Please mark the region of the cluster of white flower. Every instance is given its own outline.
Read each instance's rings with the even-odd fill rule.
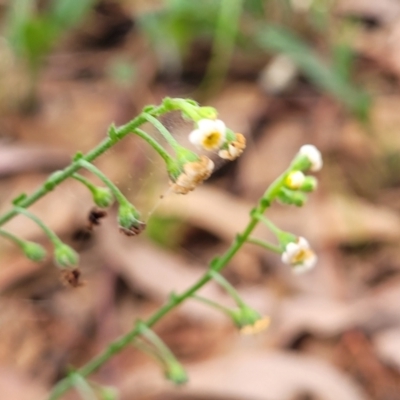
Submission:
[[[292,266],[294,273],[302,273],[310,270],[317,264],[317,257],[306,239],[302,237],[298,237],[297,240],[289,243],[285,246],[285,250],[282,254],[282,262],[291,266]],[[313,177],[308,177],[301,171],[295,170],[288,175],[285,181],[287,187],[293,190],[303,189],[304,190],[315,190],[317,183],[316,179]],[[320,151],[313,145],[308,144],[301,147],[299,151],[299,155],[304,156],[309,160],[309,170],[314,171],[319,171],[323,165],[322,157]]]

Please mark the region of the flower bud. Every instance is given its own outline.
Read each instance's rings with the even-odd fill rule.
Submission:
[[[251,308],[247,306],[241,306],[238,310],[232,311],[232,317],[234,322],[238,328],[242,328],[248,325],[252,325],[257,321],[263,318],[261,316],[258,312]]]
[[[40,245],[36,243],[27,241],[23,241],[21,245],[22,250],[26,256],[28,258],[33,261],[38,262],[42,261],[46,256],[46,250]]]
[[[315,177],[311,176],[307,176],[304,181],[300,188],[300,190],[304,191],[305,192],[312,192],[316,190],[318,185],[318,181]]]
[[[303,158],[308,165],[303,169],[309,169],[312,171],[318,171],[322,168],[323,164],[323,162],[321,154],[319,150],[313,145],[304,145],[300,148],[299,153],[299,155]]]
[[[269,317],[262,317],[258,312],[251,308],[243,304],[238,310],[230,312],[234,322],[239,329],[241,333],[246,335],[251,334],[256,334],[268,328],[270,321]]]
[[[304,183],[306,179],[305,175],[300,171],[293,171],[289,173],[290,174],[286,177],[285,182],[286,186],[291,189],[296,190],[294,189],[299,189]]]
[[[60,267],[62,268],[69,267],[77,265],[79,258],[77,253],[69,246],[63,243],[59,243],[61,244],[56,245],[54,252],[54,256],[56,264]]]
[[[280,201],[285,204],[300,206],[304,205],[307,199],[307,196],[303,193],[298,191],[294,191],[286,188],[281,188],[277,196]]]
[[[118,222],[120,226],[122,232],[129,236],[133,236],[138,234],[142,232],[145,227],[145,224],[139,220],[140,216],[139,212],[136,209],[132,204],[128,202],[120,203],[118,214]]]
[[[209,119],[214,120],[216,119],[218,115],[217,110],[213,107],[206,106],[202,107],[199,107],[198,112],[198,113],[202,120],[203,119]]]
[[[93,192],[93,200],[98,207],[102,208],[106,208],[110,206],[111,206],[114,201],[114,197],[111,190],[109,188],[105,187],[96,187],[94,191]]]
[[[186,383],[188,379],[186,372],[183,367],[178,361],[174,360],[169,360],[169,361],[166,365],[166,369],[165,374],[166,378],[176,384],[179,385]]]

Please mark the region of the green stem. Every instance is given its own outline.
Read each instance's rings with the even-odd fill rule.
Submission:
[[[91,163],[87,161],[84,159],[79,159],[78,162],[79,166],[86,169],[98,177],[111,191],[115,197],[119,204],[129,204],[129,202],[123,194],[115,184],[105,175],[96,167]]]
[[[97,396],[95,394],[93,390],[86,380],[80,375],[76,373],[72,373],[71,375],[70,373],[70,379],[71,379],[76,390],[79,394],[82,399],[85,400],[97,400]]]
[[[178,152],[182,148],[169,131],[160,121],[149,114],[144,114],[144,118],[156,128],[162,135],[165,139],[171,146],[174,150]]]
[[[196,300],[214,308],[220,311],[229,316],[231,316],[231,310],[213,301],[202,296],[200,296],[195,294],[190,297]]]
[[[80,182],[87,187],[92,194],[95,194],[97,189],[97,187],[90,181],[79,173],[75,173],[71,175],[72,178]]]
[[[263,215],[262,214],[258,214],[257,216],[256,214],[256,218],[266,226],[278,237],[283,231],[280,229],[267,218]]]
[[[83,159],[89,162],[94,160],[108,150],[116,143],[132,132],[147,121],[144,117],[144,112],[126,124],[115,129],[112,137],[107,137],[97,146],[86,154]],[[72,163],[64,169],[49,177],[47,181],[34,192],[31,195],[24,198],[18,202],[18,206],[22,208],[27,208],[43,197],[54,188],[80,169],[79,160]],[[0,227],[16,216],[19,213],[13,208],[1,216],[0,217]],[[169,111],[162,105],[152,109],[150,113],[153,117],[157,117]],[[150,115],[149,112],[145,115]]]
[[[221,286],[224,288],[227,293],[231,296],[238,306],[239,307],[247,306],[246,305],[235,288],[220,274],[214,270],[210,270],[209,272],[213,279],[215,281]]]
[[[16,206],[15,205],[14,209],[17,213],[25,215],[27,217],[36,223],[44,232],[48,237],[55,247],[56,247],[63,244],[59,237],[40,219],[34,214],[30,212],[24,208]]]
[[[247,243],[249,243],[257,245],[273,252],[280,254],[282,254],[282,249],[278,246],[268,242],[261,240],[262,239],[252,238],[250,237],[247,241]]]
[[[138,128],[133,131],[133,133],[140,137],[153,147],[153,148],[163,159],[166,163],[168,165],[174,162],[174,160],[164,148],[153,138],[144,131]]]
[[[138,321],[138,325],[140,330],[140,334],[150,342],[157,350],[163,361],[168,365],[169,362],[176,362],[176,359],[174,355],[171,351],[166,345],[153,330],[149,328],[145,323],[139,322]]]
[[[225,253],[213,262],[213,270],[220,271],[224,268],[248,239],[260,220],[253,213],[263,214],[276,197],[287,176],[293,169],[293,162],[292,165],[279,177],[274,181],[266,191],[251,215],[250,220],[241,234],[237,236]],[[79,369],[79,373],[83,376],[87,376],[94,372],[115,355],[131,344],[132,340],[141,334],[137,324],[133,329],[113,342],[102,352],[96,357]],[[176,307],[189,298],[212,279],[209,269],[201,278],[180,295],[171,296],[168,301],[153,314],[143,323],[150,328]],[[55,400],[70,389],[71,385],[70,377],[65,377],[53,388],[47,400]]]
[[[137,337],[138,338],[135,338],[132,344],[135,347],[139,350],[154,358],[158,362],[162,365],[165,366],[165,362],[159,353],[151,346],[143,340]]]
[[[0,229],[0,235],[8,239],[13,242],[17,245],[22,248],[25,242],[25,241],[7,231]]]

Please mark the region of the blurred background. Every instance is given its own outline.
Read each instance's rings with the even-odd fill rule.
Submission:
[[[217,108],[228,126],[246,136],[248,145],[243,157],[232,163],[221,165],[206,183],[187,196],[167,194],[168,177],[162,164],[139,138],[129,136],[95,162],[141,211],[149,228],[139,237],[128,238],[118,233],[114,209],[96,230],[87,235],[87,218],[92,206],[89,192],[76,181],[67,181],[31,208],[80,254],[84,286],[75,289],[64,287],[51,260],[35,265],[6,241],[0,240],[0,397],[15,400],[43,400],[50,387],[72,367],[81,366],[113,340],[130,329],[136,318],[146,318],[174,291],[184,290],[206,270],[208,261],[223,251],[248,220],[248,212],[270,183],[286,167],[301,145],[312,142],[324,153],[324,168],[319,174],[319,189],[302,209],[275,204],[267,214],[280,228],[308,238],[319,257],[317,269],[297,277],[275,255],[247,244],[231,262],[224,274],[251,306],[273,319],[269,330],[253,337],[241,337],[229,319],[203,306],[189,301],[158,324],[156,330],[186,367],[191,379],[185,387],[175,388],[163,378],[159,365],[131,346],[91,377],[98,384],[115,387],[122,400],[400,400],[400,112],[400,3],[396,0],[78,0],[1,0],[0,5],[0,211],[9,210],[11,200],[22,192],[31,193],[51,172],[67,165],[75,151],[87,151],[104,138],[110,123],[123,124],[137,115],[145,104],[158,104],[163,97],[189,97]],[[20,216],[6,225],[8,229],[27,239],[37,241],[52,250],[38,227]],[[222,290],[210,284],[203,293],[227,306],[233,303]],[[168,124],[178,138],[188,134],[172,117]],[[259,238],[270,238],[265,228],[257,231]],[[64,399],[80,399],[73,390]]]

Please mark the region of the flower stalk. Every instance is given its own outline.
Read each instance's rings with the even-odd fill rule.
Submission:
[[[24,240],[9,232],[2,229],[0,229],[0,235],[8,239],[17,245],[24,253],[27,258],[33,261],[38,262],[43,260],[46,256],[46,250],[40,245],[36,243]]]
[[[187,382],[187,376],[182,366],[175,357],[171,351],[155,332],[149,328],[148,328],[146,324],[139,321],[137,325],[141,335],[143,337],[153,346],[156,351],[153,354],[162,362],[165,369],[165,374],[166,378],[177,384],[182,384]]]
[[[48,237],[52,243],[54,247],[54,260],[58,267],[63,268],[67,268],[75,266],[78,262],[79,258],[77,253],[69,246],[62,242],[60,238],[56,235],[54,231],[49,228],[43,221],[34,214],[27,210],[21,207],[15,206],[14,208],[17,213],[24,215],[36,223],[43,231]]]

